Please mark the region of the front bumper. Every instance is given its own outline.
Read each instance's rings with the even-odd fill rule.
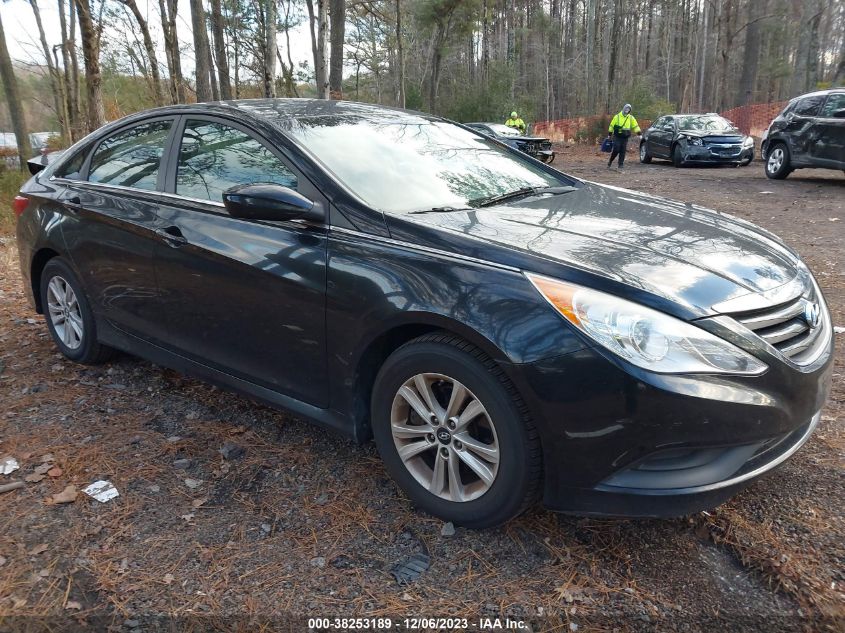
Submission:
[[[832,340],[829,352],[811,372],[796,371],[782,363],[769,362],[769,371],[757,377],[677,376],[653,374],[613,361],[594,348],[531,364],[506,367],[529,405],[541,435],[544,454],[544,504],[552,510],[582,514],[653,517],[679,516],[718,506],[761,474],[784,462],[808,439],[818,421],[830,388],[832,372]]]
[[[686,144],[683,148],[684,160],[688,162],[701,163],[730,164],[736,164],[753,161],[754,151],[754,147],[723,148],[705,145],[701,146],[695,146]]]

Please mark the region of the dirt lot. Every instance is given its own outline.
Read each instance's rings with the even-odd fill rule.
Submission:
[[[839,335],[834,391],[814,438],[791,460],[716,511],[671,521],[594,520],[555,515],[538,508],[500,529],[444,535],[442,522],[416,512],[388,480],[372,445],[361,447],[237,396],[127,356],[102,367],[81,367],[65,361],[51,344],[41,318],[29,311],[22,292],[13,239],[4,237],[0,255],[0,453],[16,456],[22,467],[0,482],[37,478],[43,462],[54,467],[22,488],[0,495],[0,630],[42,627],[64,628],[80,620],[138,632],[159,627],[254,630],[256,622],[280,629],[290,616],[446,616],[506,615],[531,620],[534,630],[785,630],[842,630],[845,625],[845,472],[843,465],[845,402],[845,336]],[[804,255],[826,293],[837,325],[845,325],[845,177],[839,172],[799,171],[783,182],[767,181],[760,167],[675,169],[666,164],[641,165],[631,159],[627,173],[608,172],[593,150],[568,150],[558,155],[557,167],[581,177],[697,203],[749,219],[783,236]],[[103,504],[81,494],[71,503],[48,502],[70,484],[79,489],[100,478],[114,482],[121,496]],[[415,581],[400,587],[389,571],[399,560],[417,553],[429,554],[432,566]],[[51,622],[15,616],[55,617]]]

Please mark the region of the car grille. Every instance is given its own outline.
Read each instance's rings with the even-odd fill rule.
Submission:
[[[829,322],[814,292],[811,290],[786,302],[770,307],[729,315],[735,320],[753,332],[763,340],[774,347],[782,354],[798,365],[806,365],[814,360],[820,347],[825,344],[829,334]],[[814,310],[817,315],[814,322],[813,314]]]

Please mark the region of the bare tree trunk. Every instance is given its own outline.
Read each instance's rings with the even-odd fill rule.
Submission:
[[[159,4],[166,55],[168,63],[170,94],[173,103],[185,103],[186,99],[184,81],[181,66],[181,62],[176,24],[178,6],[176,0],[159,0]]]
[[[262,46],[263,50],[263,84],[264,96],[268,98],[276,98],[276,90],[275,86],[277,46],[276,38],[277,28],[277,13],[276,0],[268,0],[266,6],[264,28],[264,37]]]
[[[317,17],[314,10],[314,0],[306,0],[306,6],[309,18],[309,30],[311,41],[315,72],[315,81],[317,88],[317,97],[322,97],[321,87],[327,83],[325,75],[325,71],[324,50],[322,46],[322,34],[318,37],[318,32],[319,27]],[[323,3],[327,0],[317,0]]]
[[[32,150],[30,142],[20,95],[10,56],[7,48],[5,35],[2,22],[2,16],[0,16],[0,79],[3,83],[5,95],[17,143],[21,171],[27,170],[26,161],[32,157]]]
[[[150,34],[149,25],[137,5],[136,0],[118,0],[123,4],[129,8],[137,22],[142,35],[145,50],[149,60],[150,72],[153,88],[153,97],[156,105],[162,105],[164,104],[159,67],[154,44]]]
[[[331,0],[330,15],[330,55],[329,80],[330,98],[338,100],[343,99],[342,88],[343,57],[344,49],[346,0]]]
[[[56,64],[54,64],[53,60],[43,27],[39,10],[37,0],[30,0],[30,4],[32,8],[39,34],[40,41],[48,69],[51,85],[55,111],[60,126],[62,147],[66,147],[70,138],[68,117],[66,107],[66,103],[64,97],[64,90],[62,84],[62,77]]]
[[[317,85],[319,98],[329,99],[329,87],[327,63],[329,20],[329,0],[318,0],[319,14],[318,31],[318,35],[320,54],[321,72],[322,82]]]
[[[401,20],[401,11],[400,0],[395,0],[396,18],[396,26],[395,30],[398,61],[398,105],[402,108],[406,108],[405,73],[405,65],[403,43]]]
[[[101,24],[95,25],[88,0],[75,0],[79,20],[86,77],[85,77],[87,93],[88,127],[90,133],[105,124],[105,113],[102,93],[100,65],[99,61]]]
[[[222,9],[222,4],[221,0],[211,0],[211,20],[213,40],[219,78],[219,84],[220,98],[224,100],[228,100],[232,99],[232,93],[226,48],[224,34],[224,29]]]
[[[215,101],[220,101],[220,95],[219,88],[215,66],[209,36],[206,29],[206,42],[207,44],[206,49],[207,63],[209,70],[209,76],[211,88],[212,100]]]
[[[210,64],[210,50],[207,36],[205,14],[202,0],[190,0],[196,67],[196,94],[197,102],[211,101],[213,97],[211,89],[210,76],[211,71]]]
[[[746,28],[746,37],[742,73],[739,84],[738,95],[738,102],[744,105],[749,104],[753,99],[759,61],[760,41],[760,21],[765,9],[762,2],[750,2],[748,20]]]

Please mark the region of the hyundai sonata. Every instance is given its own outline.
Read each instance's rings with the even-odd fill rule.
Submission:
[[[465,127],[422,114],[357,103],[282,99],[164,107],[110,123],[73,146],[29,180],[15,201],[20,262],[31,300],[64,356],[82,363],[100,362],[119,349],[235,390],[362,441],[373,437],[389,473],[420,509],[467,526],[492,526],[515,516],[539,497],[551,509],[585,514],[676,516],[717,505],[755,477],[781,463],[805,442],[818,421],[831,379],[832,327],[821,291],[803,261],[778,238],[744,221],[695,206],[575,179]]]

